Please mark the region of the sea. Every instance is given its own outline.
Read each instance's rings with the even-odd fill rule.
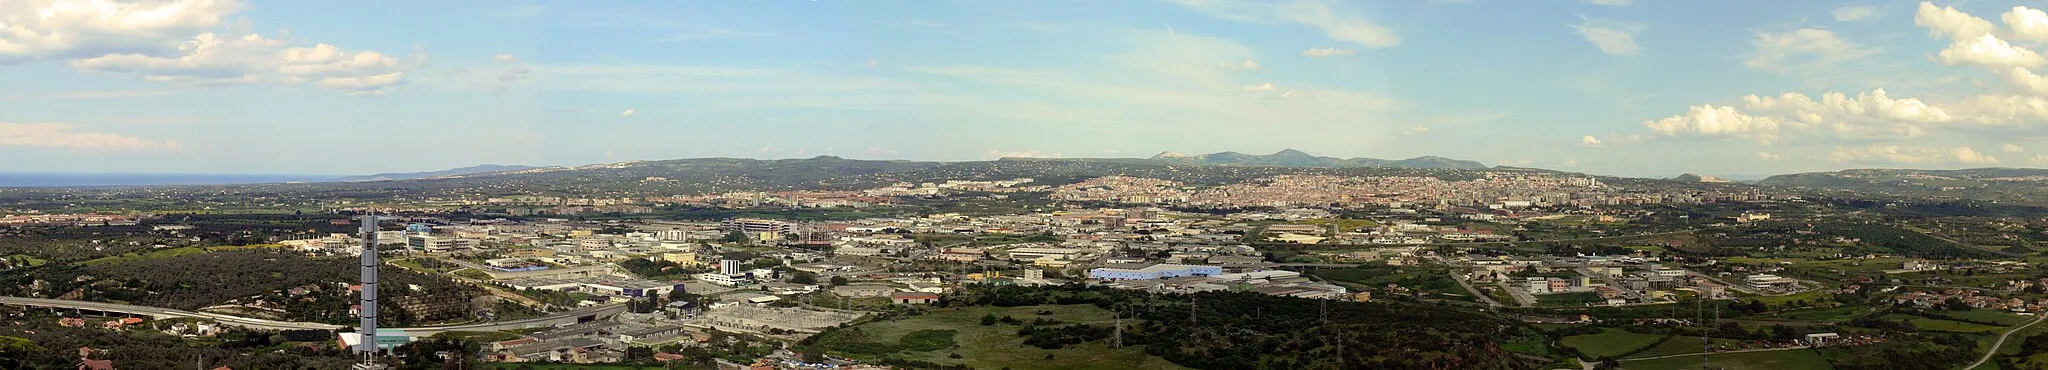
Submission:
[[[327,181],[341,176],[335,175],[286,174],[155,174],[133,173],[0,173],[0,187],[60,187],[115,186],[182,185],[215,185]]]

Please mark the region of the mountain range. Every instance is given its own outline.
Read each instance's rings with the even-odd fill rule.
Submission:
[[[1155,162],[1183,164],[1239,166],[1316,167],[1338,168],[1367,167],[1428,169],[1485,169],[1490,168],[1480,162],[1431,156],[1425,156],[1399,160],[1393,160],[1370,158],[1342,158],[1318,156],[1292,149],[1286,149],[1272,154],[1264,155],[1247,154],[1236,152],[1224,152],[1193,156],[1172,152],[1164,152],[1147,159]]]
[[[421,179],[470,175],[523,170],[538,168],[531,166],[486,164],[475,166],[436,171],[403,173],[383,173],[371,175],[341,177],[327,180],[341,182],[399,180]]]

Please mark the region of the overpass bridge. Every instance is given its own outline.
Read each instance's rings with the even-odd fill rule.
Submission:
[[[18,297],[0,297],[0,305],[43,308],[107,314],[111,316],[146,316],[154,319],[187,318],[209,319],[225,324],[264,330],[337,330],[345,326],[321,323],[277,321],[155,307],[84,301]],[[379,332],[402,332],[409,336],[422,337],[450,331],[491,331],[540,327],[608,319],[626,311],[626,304],[613,304],[582,308],[538,317],[481,323],[445,326],[405,328],[381,328]]]

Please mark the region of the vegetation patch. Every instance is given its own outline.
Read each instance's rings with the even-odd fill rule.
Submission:
[[[1597,334],[1581,335],[1565,337],[1560,340],[1562,345],[1576,349],[1591,359],[1623,355],[1641,348],[1657,344],[1664,339],[1664,335],[1635,333],[1616,328],[1606,328]]]
[[[1713,354],[1708,357],[1715,368],[1736,370],[1743,369],[1768,370],[1783,370],[1834,369],[1827,360],[1813,351],[1805,349],[1790,349],[1775,351]],[[1694,369],[1702,367],[1702,358],[1698,356],[1678,356],[1665,358],[1640,360],[1621,360],[1622,368],[1637,369]]]

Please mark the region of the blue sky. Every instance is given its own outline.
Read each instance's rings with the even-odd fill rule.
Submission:
[[[1268,153],[1288,148],[1339,157],[1405,158],[1426,155],[1615,175],[1664,177],[1686,172],[1738,176],[1869,167],[1949,168],[2045,165],[2048,81],[2035,71],[2048,66],[2048,13],[2007,2],[1558,0],[1326,1],[1311,0],[510,2],[496,1],[239,2],[226,0],[84,1],[25,0],[0,10],[0,168],[0,172],[361,173],[432,170],[485,163],[555,165],[699,157],[787,158],[826,155],[872,159],[977,160],[1006,156],[1145,157],[1164,151]]]

